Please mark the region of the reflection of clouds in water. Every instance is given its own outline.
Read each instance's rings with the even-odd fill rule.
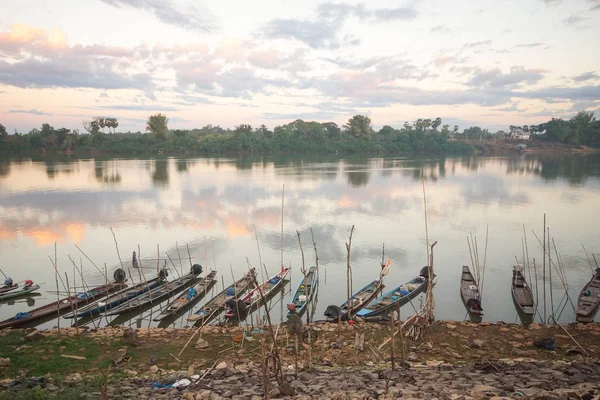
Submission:
[[[319,257],[319,262],[325,264],[333,262],[338,262],[345,259],[346,253],[344,245],[345,240],[342,236],[347,235],[346,230],[334,225],[317,225],[312,228],[316,244]],[[281,247],[281,238],[280,233],[274,232],[264,232],[258,231],[259,241],[269,249],[278,251]],[[307,262],[307,265],[313,265],[314,261],[314,253],[310,228],[299,230],[301,236],[302,244]],[[285,249],[299,249],[298,239],[296,233],[284,233],[284,239],[283,241]]]
[[[474,176],[458,178],[449,178],[462,186],[461,194],[467,203],[489,204],[497,202],[501,205],[505,206],[526,204],[530,201],[527,195],[523,192],[510,193],[509,189],[505,184],[504,179],[499,177],[488,174],[479,174]]]
[[[572,191],[563,191],[560,196],[562,201],[566,203],[573,204],[577,204],[581,202],[583,197],[581,193],[576,192]]]

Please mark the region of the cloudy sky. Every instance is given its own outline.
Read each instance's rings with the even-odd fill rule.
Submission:
[[[554,117],[568,117],[581,110],[600,111],[600,56],[595,38],[600,37],[600,0],[424,0],[349,2],[266,0],[252,2],[235,0],[86,0],[83,8],[81,0],[25,0],[0,3],[0,122],[10,130],[27,131],[48,121],[55,127],[81,128],[81,121],[95,115],[119,117],[120,130],[144,131],[147,116],[157,111],[169,115],[171,128],[192,128],[210,124],[233,128],[241,122],[272,127],[296,119],[343,122],[356,113],[370,115],[376,128],[386,124],[399,127],[407,119],[443,117],[444,122],[464,128],[476,124],[496,130],[512,124],[537,124]]]

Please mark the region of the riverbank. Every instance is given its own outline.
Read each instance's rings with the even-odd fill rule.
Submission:
[[[574,325],[563,330],[556,326],[543,327],[533,323],[527,328],[512,324],[478,324],[439,321],[434,323],[417,342],[405,335],[394,340],[394,355],[399,373],[390,371],[391,343],[384,344],[391,331],[390,325],[368,324],[351,325],[345,324],[316,323],[312,325],[319,338],[310,346],[299,341],[297,377],[294,337],[282,325],[277,331],[283,372],[287,384],[279,385],[274,378],[268,387],[273,397],[306,399],[313,398],[351,399],[410,397],[454,399],[503,395],[566,398],[571,393],[581,396],[591,391],[597,394],[600,389],[600,324]],[[137,398],[234,399],[263,398],[264,386],[260,344],[263,338],[270,347],[270,336],[263,331],[248,329],[245,335],[241,328],[206,327],[192,338],[196,329],[138,329],[108,328],[77,331],[73,328],[40,332],[35,330],[1,331],[0,387],[6,389],[0,398],[31,398],[33,391],[43,397],[99,399],[103,384],[103,373],[108,375],[106,388],[109,398]],[[532,344],[543,338],[553,338],[556,347],[552,350],[540,349]],[[153,384],[169,385],[175,382],[185,383],[187,378],[191,384],[185,387],[152,389]],[[180,352],[188,341],[188,348]]]
[[[482,140],[484,141],[470,140],[467,144],[472,147],[472,154],[476,155],[495,156],[517,154],[534,154],[538,155],[551,154],[589,154],[600,153],[600,148],[596,148],[584,146],[568,144],[543,140]],[[521,151],[517,145],[525,145],[526,147]]]

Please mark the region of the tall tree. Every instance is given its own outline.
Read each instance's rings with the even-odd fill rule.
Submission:
[[[344,125],[344,129],[347,134],[356,138],[364,138],[366,139],[370,137],[373,131],[371,124],[371,120],[369,117],[361,115],[356,115],[350,119],[346,125]]]
[[[44,123],[43,125],[42,123],[41,133],[44,135],[49,135],[53,132],[54,128],[50,125],[48,123]]]
[[[115,129],[117,128],[119,124],[117,118],[111,117],[106,117],[108,118],[104,118],[104,122],[105,126],[109,129],[109,134],[111,131],[111,127],[113,135],[115,133]]]
[[[0,125],[0,136],[3,136],[4,137],[8,135],[8,134],[5,127],[1,124]]]
[[[91,134],[96,134],[100,132],[100,121],[101,117],[94,117],[90,120],[86,120],[82,121],[83,128]]]
[[[159,139],[166,139],[168,132],[168,120],[167,116],[161,113],[157,113],[149,117],[147,122],[146,131],[149,131]]]

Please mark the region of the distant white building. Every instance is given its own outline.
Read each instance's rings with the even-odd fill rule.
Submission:
[[[521,128],[512,128],[509,134],[509,138],[512,140],[529,140],[530,138],[530,133],[525,131]]]

